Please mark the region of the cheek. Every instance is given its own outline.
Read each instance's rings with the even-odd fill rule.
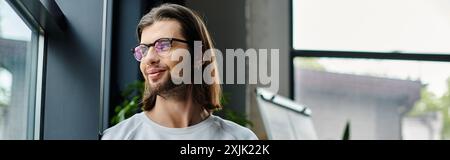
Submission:
[[[179,49],[171,50],[171,55],[175,54],[178,55],[178,60],[171,60],[171,57],[165,58],[167,59],[162,60],[164,64],[165,64],[171,69],[172,69],[177,65],[180,63],[185,63],[185,62],[189,63],[190,61],[190,55],[188,50],[183,48]],[[189,58],[185,60],[184,58]],[[184,55],[185,56],[180,56],[180,55]]]
[[[170,70],[171,70],[180,62],[168,60],[164,62]]]
[[[145,71],[145,65],[142,63],[140,63],[140,68],[141,74],[145,77],[143,78],[147,78],[145,76],[144,69]]]

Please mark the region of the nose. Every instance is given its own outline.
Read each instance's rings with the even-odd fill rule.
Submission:
[[[143,63],[149,65],[153,65],[158,64],[160,60],[158,56],[154,52],[154,47],[150,47],[152,48],[149,48],[147,52],[149,52],[142,58],[141,63]]]

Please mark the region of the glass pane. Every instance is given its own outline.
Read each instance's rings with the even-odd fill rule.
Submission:
[[[33,33],[11,7],[4,1],[0,1],[0,139],[28,139],[32,138],[33,130],[29,127],[33,125],[33,113],[30,113],[34,108],[33,92],[34,94],[35,76],[34,78],[36,67],[34,64],[36,64],[36,50],[34,49],[37,43],[36,38]]]
[[[450,139],[450,117],[449,113],[450,103],[450,63],[442,62],[391,60],[356,59],[321,58],[294,58],[295,71],[295,100],[300,103],[311,108],[313,113],[312,117],[319,139],[340,139],[344,130],[347,121],[351,123],[351,139]]]
[[[450,0],[293,0],[293,48],[300,50],[320,50],[353,51],[389,52],[428,53],[450,54],[450,9]]]

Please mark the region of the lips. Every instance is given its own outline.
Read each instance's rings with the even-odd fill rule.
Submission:
[[[154,80],[160,78],[166,70],[167,69],[161,68],[147,68],[145,72],[150,79]]]

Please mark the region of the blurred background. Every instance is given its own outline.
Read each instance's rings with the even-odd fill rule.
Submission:
[[[225,108],[218,115],[252,129],[260,139],[366,139],[373,140],[386,139],[399,140],[418,139],[431,140],[450,139],[450,1],[444,0],[197,0],[0,0],[0,139],[97,139],[102,131],[139,111],[139,103],[142,90],[142,79],[137,62],[128,50],[138,44],[135,30],[141,16],[162,3],[174,3],[186,6],[198,12],[204,19],[218,49],[224,52],[228,49],[279,49],[279,91],[267,91],[270,97],[264,99],[265,92],[254,92],[266,86],[255,84],[223,84]]]

